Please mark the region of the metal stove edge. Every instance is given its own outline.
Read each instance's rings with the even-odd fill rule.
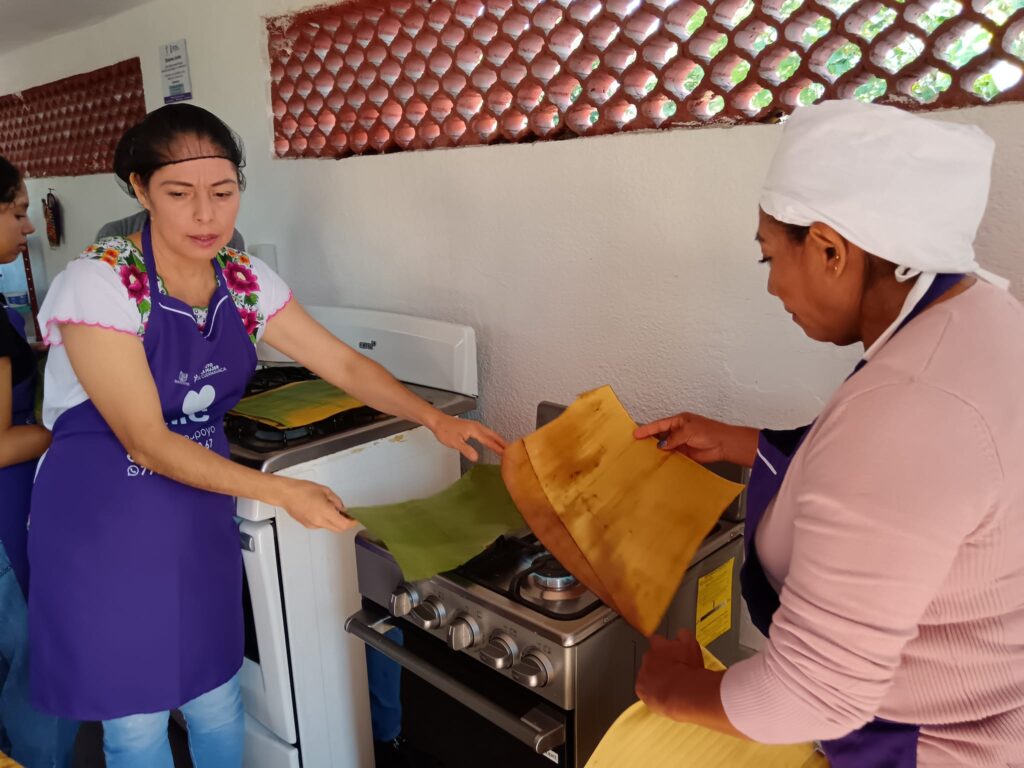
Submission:
[[[415,428],[420,425],[397,417],[391,417],[386,419],[303,443],[292,447],[285,447],[271,453],[254,451],[234,444],[230,446],[232,460],[267,473],[279,471]],[[448,415],[459,416],[476,409],[477,398],[442,390],[407,384],[407,388]]]

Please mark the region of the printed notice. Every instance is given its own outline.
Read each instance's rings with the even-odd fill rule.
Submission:
[[[735,558],[732,558],[722,565],[698,580],[696,607],[696,639],[700,645],[706,647],[712,642],[730,630],[732,625],[732,589]]]
[[[192,91],[186,42],[185,38],[160,46],[161,62],[161,74],[164,102],[165,104],[192,99]]]

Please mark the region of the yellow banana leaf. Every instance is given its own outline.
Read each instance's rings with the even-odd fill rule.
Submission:
[[[587,763],[586,768],[828,768],[828,761],[810,744],[784,745],[765,745],[737,738],[688,723],[680,723],[654,713],[641,702],[637,702],[625,711],[610,728]],[[702,648],[705,668],[719,670],[725,669],[714,656]]]

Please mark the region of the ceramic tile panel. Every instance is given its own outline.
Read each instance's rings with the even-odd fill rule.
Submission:
[[[115,145],[126,129],[140,120],[146,113],[140,60],[135,58],[106,67],[0,97],[0,152],[30,177],[73,176],[112,172]]]
[[[507,142],[559,139],[635,130],[781,120],[797,106],[834,98],[854,98],[916,109],[943,108],[1024,99],[1024,0],[611,0],[393,0],[389,2],[349,2],[267,21],[275,150],[278,157],[326,157]]]

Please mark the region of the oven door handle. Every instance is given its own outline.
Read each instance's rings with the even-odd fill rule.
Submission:
[[[521,717],[509,712],[464,684],[383,635],[395,625],[389,623],[390,615],[379,610],[365,609],[348,618],[346,630],[411,672],[487,719],[541,755],[565,743],[565,720],[556,710],[544,705],[536,705]]]

